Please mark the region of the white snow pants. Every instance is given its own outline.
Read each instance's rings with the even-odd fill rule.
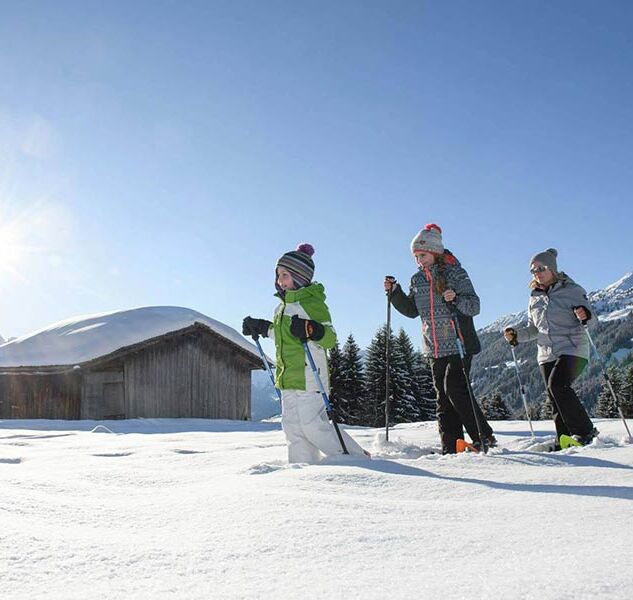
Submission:
[[[318,463],[321,459],[321,452],[327,456],[343,454],[340,442],[333,426],[329,421],[321,393],[317,391],[282,390],[282,427],[287,439],[288,447],[288,463]],[[349,455],[367,457],[364,451],[342,428],[341,433]]]

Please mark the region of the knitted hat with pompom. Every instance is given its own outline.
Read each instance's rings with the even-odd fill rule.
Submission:
[[[297,288],[305,287],[311,283],[314,274],[315,266],[312,257],[315,251],[312,245],[308,243],[302,243],[294,251],[290,251],[282,255],[278,260],[276,264],[276,268],[283,267],[290,273]]]
[[[427,252],[440,255],[444,253],[444,248],[442,240],[442,229],[437,225],[432,223],[426,225],[413,239],[411,243],[411,251],[413,255],[423,252]]]

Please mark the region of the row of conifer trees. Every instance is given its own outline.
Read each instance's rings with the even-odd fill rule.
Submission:
[[[347,424],[377,427],[384,426],[386,378],[386,344],[387,328],[384,326],[378,330],[365,351],[361,350],[351,333],[341,348],[338,344],[330,351],[331,398],[339,421]],[[408,334],[401,328],[396,334],[392,331],[390,341],[390,413],[393,423],[426,421],[435,419],[435,395],[429,364],[414,347]],[[616,365],[609,367],[608,373],[624,414],[628,418],[633,417],[633,363],[624,366]],[[513,414],[508,408],[498,391],[489,396],[480,397],[479,401],[487,418],[491,420],[524,419],[526,414],[521,410]],[[595,408],[595,417],[616,419],[619,415],[613,397],[608,388],[604,385]],[[544,420],[551,418],[552,408],[547,396],[544,392],[538,401],[530,406],[531,418]]]

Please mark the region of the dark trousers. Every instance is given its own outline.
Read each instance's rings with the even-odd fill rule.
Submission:
[[[459,354],[431,360],[432,377],[437,397],[437,407],[436,411],[443,452],[453,454],[456,450],[456,440],[463,437],[463,427],[474,442],[480,441],[466,380]],[[482,434],[488,438],[493,432],[478,404],[475,402],[477,415],[482,428]],[[472,357],[468,355],[463,358],[467,376],[469,377]]]
[[[569,355],[563,355],[556,360],[539,365],[553,409],[553,414],[557,435],[576,435],[584,436],[590,434],[593,429],[593,425],[584,407],[581,403],[571,385],[584,369],[588,362],[586,359]]]

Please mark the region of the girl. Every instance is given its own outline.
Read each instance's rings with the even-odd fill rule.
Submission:
[[[386,277],[384,282],[385,290],[390,293],[393,306],[404,315],[411,318],[420,316],[422,323],[422,354],[430,359],[434,385],[437,396],[437,414],[443,454],[456,453],[457,440],[462,439],[464,426],[477,449],[481,446],[464,369],[469,377],[472,356],[481,350],[475,330],[472,317],[478,314],[480,309],[479,299],[466,272],[452,254],[443,248],[442,231],[438,225],[429,224],[412,239],[411,250],[419,269],[412,277],[409,294],[405,294],[394,278]],[[479,406],[475,401],[475,408],[486,447],[496,446],[496,439]],[[453,322],[454,317],[458,321],[465,353],[463,364],[456,341],[457,331]]]
[[[592,318],[585,290],[557,268],[557,249],[551,248],[533,256],[530,262],[530,272],[533,278],[530,283],[531,293],[528,310],[528,326],[518,330],[511,327],[505,329],[504,336],[511,346],[536,339],[538,349],[537,360],[553,409],[553,414],[558,440],[563,435],[571,436],[582,445],[589,444],[598,433],[571,385],[587,365],[590,347],[582,325]]]
[[[276,364],[275,385],[282,391],[282,426],[288,442],[288,459],[290,463],[318,463],[323,452],[326,456],[342,454],[341,444],[332,425],[329,421],[323,400],[311,368],[307,363],[303,343],[307,342],[325,389],[329,394],[329,374],[326,351],[336,344],[336,334],[332,325],[323,285],[312,281],[315,266],[312,257],[314,250],[312,245],[303,243],[294,251],[287,252],[277,261],[275,285],[280,302],[271,321],[246,317],[243,322],[242,334],[252,336],[260,335],[274,338],[276,350]],[[349,455],[365,457],[369,456],[345,431],[341,431]]]

